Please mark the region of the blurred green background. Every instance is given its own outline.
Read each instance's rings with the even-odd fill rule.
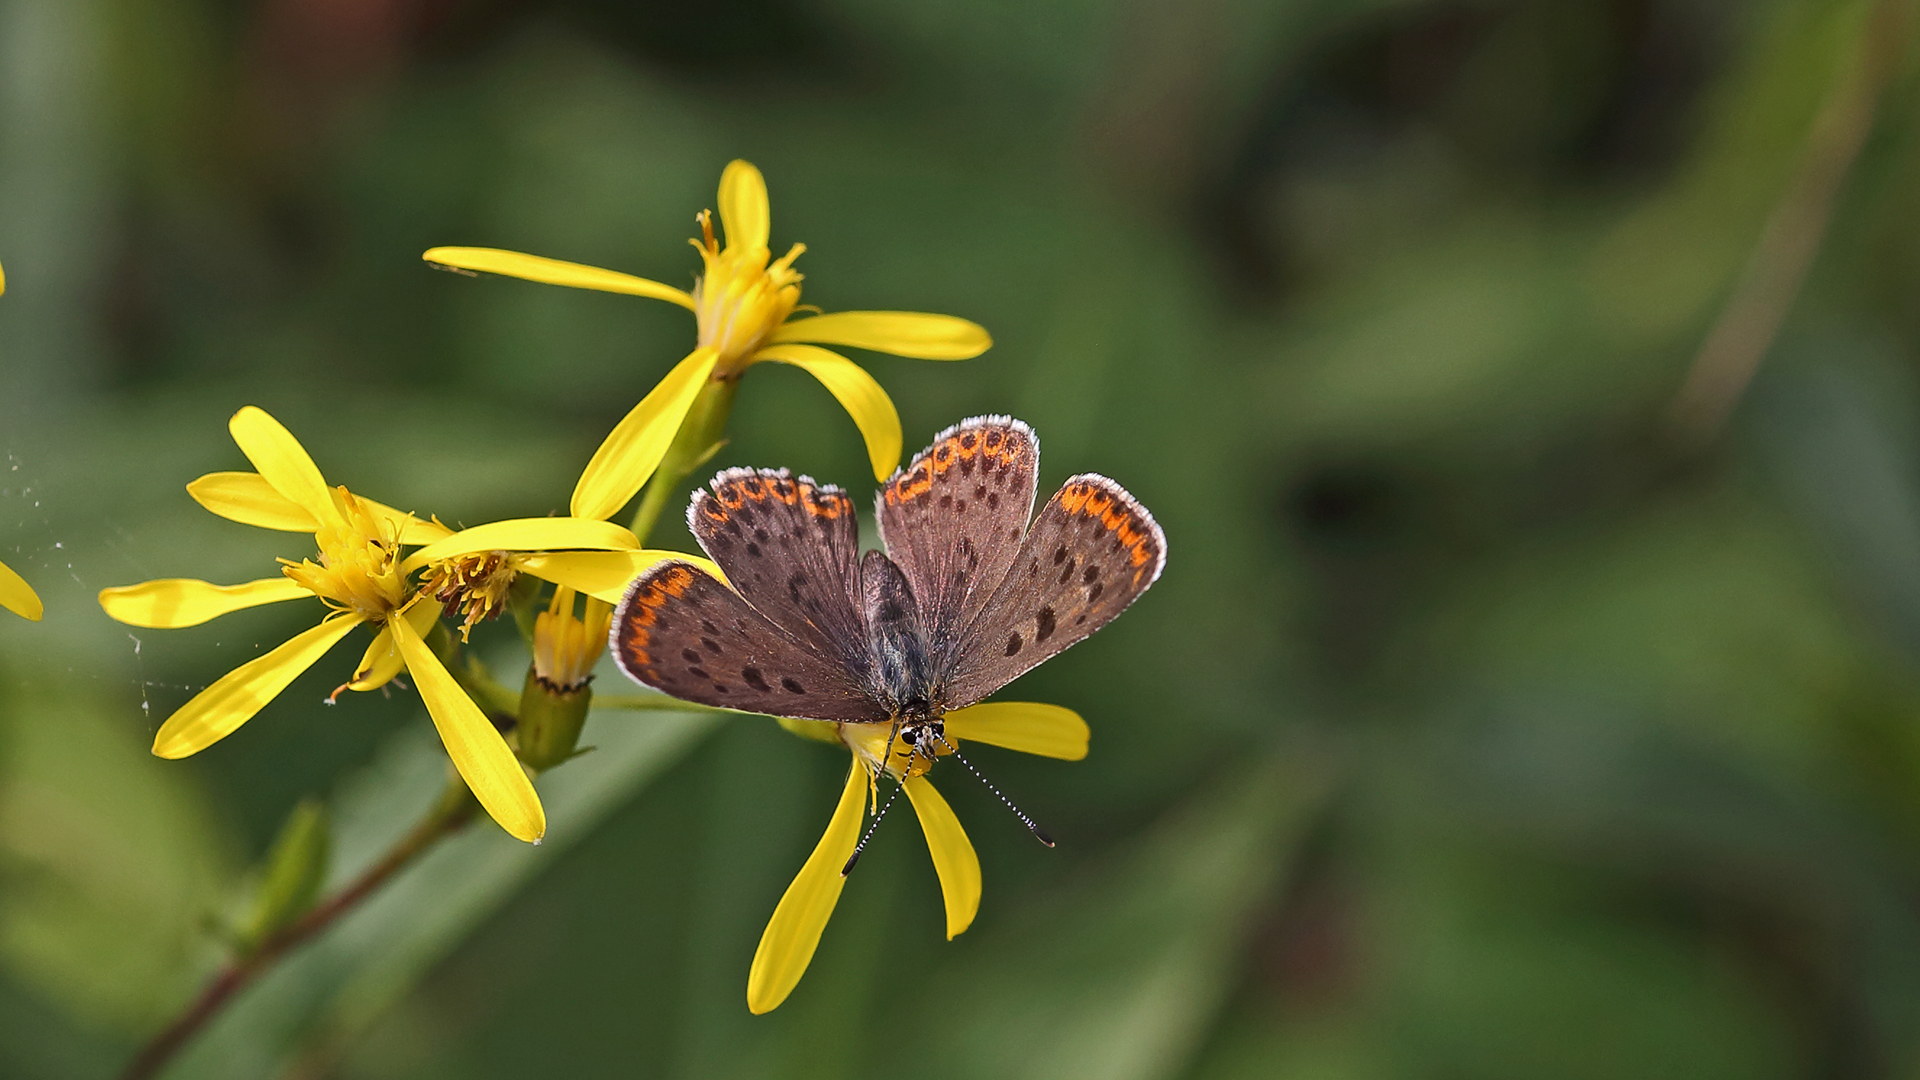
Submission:
[[[1094,727],[1092,756],[1073,765],[982,749],[980,764],[1062,842],[1048,852],[958,770],[943,785],[982,854],[987,894],[974,929],[949,944],[923,842],[905,819],[879,832],[795,996],[767,1018],[745,1011],[746,968],[767,915],[829,816],[846,758],[759,720],[596,712],[583,740],[602,749],[542,783],[554,828],[538,850],[475,828],[247,995],[181,1062],[176,1077],[420,1077],[1672,1078],[1920,1076],[1920,109],[1909,38],[1869,27],[1869,3],[1703,0],[714,0],[0,0],[0,556],[41,590],[45,623],[0,618],[0,1075],[105,1077],[207,977],[273,833],[303,796],[327,797],[339,823],[335,879],[352,872],[430,803],[439,779],[429,727],[410,692],[321,703],[354,659],[344,647],[234,737],[182,763],[147,754],[157,722],[204,684],[311,622],[310,604],[240,613],[188,631],[129,631],[98,611],[97,589],[166,575],[244,581],[305,550],[202,512],[181,489],[201,472],[244,467],[223,422],[249,402],[287,422],[337,484],[456,523],[556,511],[601,435],[691,344],[691,319],[663,303],[432,272],[418,254],[439,243],[509,247],[688,284],[697,259],[684,243],[730,157],[750,158],[769,178],[775,248],[804,240],[805,299],[822,307],[950,311],[988,326],[995,349],[959,365],[858,355],[899,404],[909,452],[964,415],[1011,411],[1041,432],[1045,489],[1084,469],[1115,476],[1153,509],[1170,537],[1167,575],[1127,617],[1001,695],[1074,706]],[[1806,153],[1821,105],[1861,62],[1863,36],[1890,53],[1890,81],[1802,293],[1726,430],[1702,448],[1671,437],[1670,403]],[[720,465],[781,465],[871,491],[854,427],[805,374],[767,364],[747,377]],[[509,673],[525,662],[507,627],[475,635]]]

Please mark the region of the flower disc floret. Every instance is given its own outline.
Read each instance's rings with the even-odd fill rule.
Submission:
[[[792,269],[793,261],[805,251],[805,244],[795,243],[783,257],[769,265],[770,250],[766,247],[731,245],[723,249],[715,239],[710,211],[703,211],[697,216],[704,237],[688,241],[700,252],[705,269],[691,293],[697,321],[699,346],[715,350],[717,359],[712,378],[735,378],[798,305],[802,275]]]
[[[380,621],[406,605],[411,593],[399,565],[400,545],[399,530],[394,523],[377,515],[343,486],[332,490],[334,504],[340,512],[339,520],[321,525],[315,533],[319,562],[281,560],[284,575],[321,599],[337,612],[349,613],[370,621]]]
[[[509,591],[519,574],[506,550],[490,550],[439,560],[429,565],[424,589],[443,605],[447,617],[461,619],[460,633],[463,642],[468,640],[473,627],[482,621],[496,617],[504,609]]]

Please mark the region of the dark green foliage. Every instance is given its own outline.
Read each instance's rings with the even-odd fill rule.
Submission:
[[[357,637],[233,737],[186,762],[146,755],[158,721],[215,677],[313,622],[310,607],[242,612],[193,630],[126,632],[92,602],[98,588],[159,577],[264,578],[298,543],[210,517],[181,488],[202,472],[243,467],[222,425],[247,402],[283,419],[337,483],[453,524],[558,512],[600,436],[692,345],[692,319],[663,303],[430,271],[418,254],[438,243],[504,246],[688,284],[698,259],[685,243],[728,158],[753,159],[770,182],[775,247],[806,241],[804,300],[828,309],[929,309],[979,320],[997,345],[964,364],[858,355],[898,403],[910,452],[962,416],[1011,411],[1041,433],[1045,491],[1079,470],[1112,475],[1151,508],[1169,536],[1166,577],[1125,617],[1001,695],[1073,706],[1093,725],[1092,755],[1074,765],[982,749],[980,767],[1061,842],[1049,852],[957,769],[940,782],[981,853],[986,895],[974,928],[945,943],[937,882],[910,818],[889,819],[855,872],[806,980],[776,1013],[747,1015],[745,973],[766,917],[830,816],[846,758],[756,720],[596,711],[546,803],[554,831],[537,852],[474,832],[247,998],[175,1076],[568,1077],[1684,1078],[1913,1075],[1920,1061],[1920,111],[1912,78],[1892,84],[1800,299],[1723,438],[1692,451],[1667,435],[1669,405],[1803,155],[1812,118],[1855,52],[1866,3],[1567,0],[1050,3],[731,0],[718,6],[515,0],[402,3],[26,0],[0,10],[0,450],[0,552],[46,599],[46,622],[0,625],[0,1075],[97,1077],[179,1005],[217,961],[245,876],[303,794],[328,792],[338,869],[359,866],[427,805],[443,780],[410,691],[322,698],[351,673]],[[708,466],[784,466],[867,494],[869,469],[853,424],[804,373],[766,364],[742,381],[726,444]],[[495,672],[525,663],[505,620],[473,634]],[[671,511],[653,543],[692,543]],[[606,666],[595,693],[629,692]]]

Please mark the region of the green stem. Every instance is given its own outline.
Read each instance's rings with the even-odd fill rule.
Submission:
[[[631,524],[631,530],[644,546],[656,523],[684,476],[669,476],[664,468],[656,471],[643,492],[642,499]]]
[[[738,384],[736,377],[707,383],[695,400],[668,450],[645,489],[630,529],[644,544],[682,482],[721,447]]]

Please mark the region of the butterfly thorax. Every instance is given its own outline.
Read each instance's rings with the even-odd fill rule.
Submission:
[[[880,551],[867,551],[860,567],[871,660],[870,691],[904,730],[911,732],[930,724],[938,724],[941,712],[935,685],[936,672],[914,595],[901,569]]]

